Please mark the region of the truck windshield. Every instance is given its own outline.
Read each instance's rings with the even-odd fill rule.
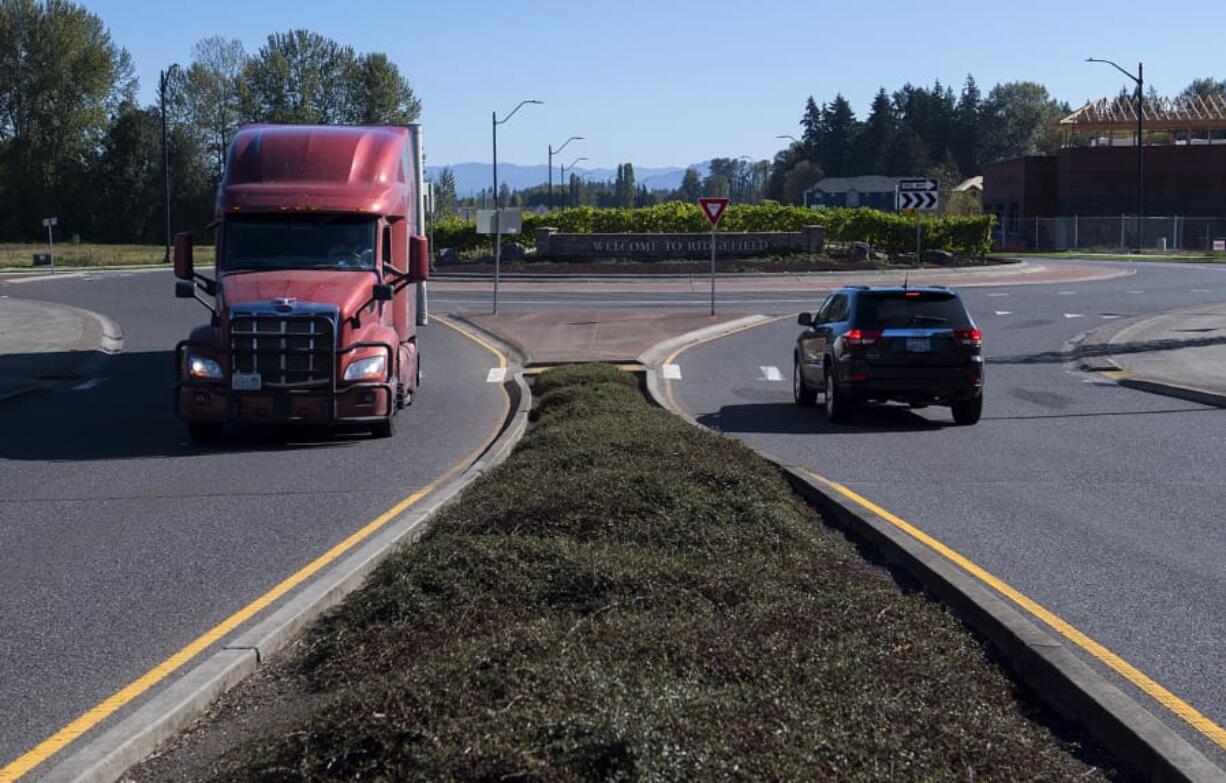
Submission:
[[[374,269],[377,220],[369,216],[296,214],[284,216],[235,216],[227,218],[223,234],[222,268],[227,271],[242,270],[303,269]]]

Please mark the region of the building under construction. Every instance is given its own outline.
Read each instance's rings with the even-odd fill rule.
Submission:
[[[1143,246],[1173,249],[1212,249],[1214,240],[1226,235],[1226,97],[1188,97],[1144,101],[1143,138],[1137,138],[1137,101],[1131,95],[1091,102],[1059,122],[1061,147],[1055,156],[1025,156],[984,165],[983,208],[998,218],[998,244],[1011,249],[1075,247],[1135,247],[1139,227]],[[1143,144],[1144,222],[1137,221],[1137,143]]]

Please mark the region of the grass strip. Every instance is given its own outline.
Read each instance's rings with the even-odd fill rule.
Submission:
[[[438,515],[428,536],[388,558],[363,589],[313,628],[292,666],[312,696],[310,708],[269,736],[248,740],[210,767],[219,779],[713,780],[752,779],[866,780],[923,779],[1065,780],[1119,778],[1095,750],[1054,731],[980,643],[943,608],[866,558],[795,498],[775,469],[737,441],[695,428],[645,402],[632,377],[607,366],[581,366],[549,371],[536,380],[534,424],[513,455]]]

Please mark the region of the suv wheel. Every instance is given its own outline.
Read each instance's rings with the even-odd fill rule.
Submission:
[[[803,376],[802,368],[799,359],[794,359],[793,378],[793,388],[794,400],[797,405],[804,407],[809,407],[814,405],[816,401],[817,392],[809,388]]]
[[[974,425],[980,420],[982,411],[983,401],[982,393],[971,399],[953,402],[951,406],[953,418],[956,424],[961,425]]]
[[[843,423],[849,421],[851,414],[851,402],[839,387],[834,366],[828,366],[825,373],[825,395],[824,406],[827,419],[833,423]]]

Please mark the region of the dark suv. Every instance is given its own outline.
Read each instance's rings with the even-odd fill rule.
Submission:
[[[847,421],[857,403],[873,401],[897,401],[920,407],[930,404],[950,405],[955,423],[967,425],[977,423],[982,413],[983,367],[981,334],[955,290],[938,286],[916,287],[882,287],[852,286],[836,291],[826,298],[817,313],[801,313],[797,323],[808,328],[797,338],[794,354],[793,384],[795,403],[804,406],[814,405],[818,392],[823,393],[827,418],[833,422]]]

